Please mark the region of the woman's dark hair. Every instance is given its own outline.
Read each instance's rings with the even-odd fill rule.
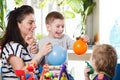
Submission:
[[[21,21],[25,19],[26,15],[30,14],[34,14],[34,11],[32,7],[28,5],[23,5],[23,6],[16,8],[7,15],[7,19],[8,21],[7,25],[6,30],[3,41],[2,48],[6,45],[4,44],[11,42],[9,41],[13,41],[19,43],[25,47],[27,46],[25,43],[25,42],[21,35],[20,31],[18,27],[18,23],[19,23],[23,22]]]

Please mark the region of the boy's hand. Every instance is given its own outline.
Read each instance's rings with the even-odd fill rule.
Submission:
[[[86,35],[84,35],[80,37],[86,42],[89,42],[90,40],[88,36]]]
[[[44,56],[48,54],[52,49],[52,44],[50,42],[46,42],[41,48],[39,52],[40,54]]]
[[[76,40],[82,39],[84,41],[88,43],[90,41],[88,36],[86,35],[81,35],[83,36],[76,37]]]
[[[86,66],[84,70],[84,75],[86,79],[84,80],[88,80],[87,79],[89,80],[89,75],[90,75],[89,72],[91,70],[89,66]]]

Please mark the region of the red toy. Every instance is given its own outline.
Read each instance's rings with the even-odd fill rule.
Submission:
[[[36,65],[32,63],[28,63],[27,66],[26,70],[27,68],[29,75],[30,73],[30,77],[26,80],[36,80],[34,74],[35,68],[36,70]]]
[[[30,75],[27,79],[25,75],[26,75],[24,70],[15,70],[16,75],[17,75],[20,80],[39,80],[35,78],[34,74],[35,68],[36,70],[36,65],[32,63],[28,63],[26,67],[27,71],[28,69],[28,74]]]
[[[15,70],[16,75],[21,79],[19,80],[26,80],[25,74],[24,70]]]

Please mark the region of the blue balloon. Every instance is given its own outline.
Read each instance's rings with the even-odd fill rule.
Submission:
[[[47,56],[47,58],[48,64],[53,65],[59,65],[63,64],[66,60],[67,56],[66,58],[67,54],[67,49],[66,51],[63,47],[57,46],[52,46],[52,50]]]

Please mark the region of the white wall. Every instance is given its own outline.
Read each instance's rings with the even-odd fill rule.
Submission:
[[[99,31],[99,0],[94,0],[96,3],[96,5],[93,12],[93,38]]]
[[[113,26],[115,19],[119,18],[117,17],[120,16],[120,12],[119,7],[120,9],[120,3],[119,5],[120,1],[120,0],[99,0],[99,12],[100,12],[98,16],[99,16],[99,27],[100,41],[98,42],[103,43],[109,43],[109,34],[112,26]]]

